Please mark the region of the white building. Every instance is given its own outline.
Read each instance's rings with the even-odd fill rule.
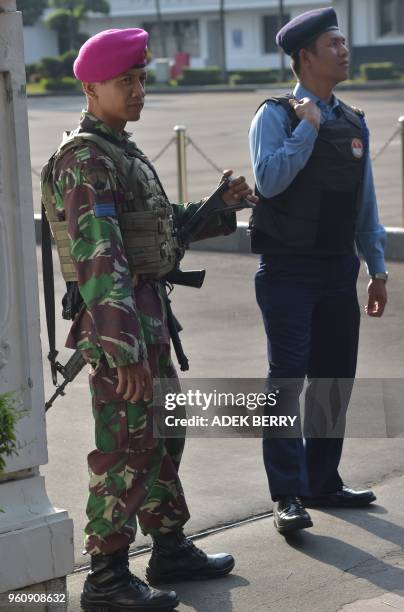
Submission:
[[[333,5],[338,14],[342,30],[350,37],[354,63],[359,64],[368,61],[391,61],[404,68],[404,0],[310,0],[284,0],[284,9],[287,20],[307,10],[326,5]],[[228,70],[274,67],[279,67],[280,58],[275,45],[275,35],[278,28],[278,12],[279,0],[225,0],[226,20],[226,53]],[[167,42],[167,54],[172,58],[177,50],[190,53],[192,66],[199,67],[219,65],[221,60],[219,13],[220,0],[160,0]],[[150,46],[154,57],[162,56],[161,43],[156,15],[156,0],[110,0],[110,16],[96,15],[82,22],[81,30],[91,35],[108,28],[145,27],[151,34]],[[59,51],[55,34],[51,32],[40,22],[35,27],[25,28],[26,63],[32,63],[47,55],[57,55]]]

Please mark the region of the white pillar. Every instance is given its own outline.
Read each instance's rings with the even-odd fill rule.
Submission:
[[[17,437],[21,450],[7,461],[6,469],[0,480],[0,527],[0,594],[2,604],[8,591],[30,587],[25,592],[59,590],[65,585],[65,576],[73,570],[73,527],[66,511],[54,508],[47,496],[43,477],[39,475],[39,465],[47,464],[47,449],[41,352],[38,291],[30,163],[21,13],[16,12],[15,0],[0,0],[0,394],[21,389],[22,406],[29,412],[17,425]],[[37,608],[45,611],[45,605]],[[18,610],[13,606],[5,609]]]

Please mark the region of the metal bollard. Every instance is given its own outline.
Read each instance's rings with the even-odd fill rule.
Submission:
[[[176,136],[177,150],[177,161],[178,183],[178,197],[180,204],[188,201],[187,175],[186,160],[186,127],[182,125],[175,125],[174,130]]]
[[[402,150],[401,159],[401,170],[402,192],[402,224],[404,228],[404,116],[400,116],[398,120],[399,124],[401,128],[401,146]]]

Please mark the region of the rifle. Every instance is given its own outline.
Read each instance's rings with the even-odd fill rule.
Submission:
[[[228,189],[231,179],[227,176],[216,190],[182,227],[177,229],[177,237],[181,246],[187,250],[190,244],[203,229],[212,217],[247,208],[252,208],[252,205],[245,199],[234,205],[226,205],[222,198],[222,194]],[[188,359],[184,353],[179,335],[182,327],[174,315],[171,308],[171,302],[166,292],[167,322],[171,338],[176,355],[182,371],[187,371],[189,367]],[[174,284],[193,287],[200,289],[204,281],[206,270],[184,271],[177,267],[167,275],[164,279],[169,286]]]
[[[51,363],[53,384],[58,388],[45,406],[45,412],[49,409],[58,396],[64,396],[67,385],[75,379],[86,363],[80,351],[76,350],[65,366],[55,360],[58,353],[55,349],[54,330],[55,326],[54,317],[54,300],[53,277],[52,255],[49,224],[43,206],[42,213],[43,260],[45,295],[47,303],[47,316],[50,350],[48,357]],[[228,184],[231,180],[227,176],[218,188],[195,213],[183,227],[177,230],[178,239],[186,249],[213,216],[253,207],[247,200],[241,200],[239,204],[229,206],[224,203],[221,196],[228,188]],[[185,371],[189,369],[188,360],[183,350],[179,334],[182,327],[172,312],[171,303],[165,286],[165,293],[167,313],[167,322],[172,342],[181,370]],[[173,270],[162,280],[169,285],[178,285],[199,288],[203,286],[206,270],[183,271],[178,267]],[[77,283],[67,283],[67,292],[63,301],[63,318],[73,319],[75,315],[84,305],[78,289]],[[58,371],[65,379],[61,385],[57,385],[57,375]]]
[[[70,358],[66,365],[64,366],[58,362],[55,362],[56,369],[63,376],[64,380],[62,384],[57,386],[57,390],[46,404],[45,402],[45,412],[49,409],[58,396],[65,396],[65,389],[68,384],[73,381],[83,368],[86,363],[80,351],[76,350]]]
[[[220,184],[216,190],[182,227],[179,228],[177,233],[179,241],[185,248],[189,248],[191,242],[195,241],[196,237],[211,219],[213,217],[227,214],[234,211],[242,210],[248,208],[253,208],[253,205],[244,198],[238,204],[230,205],[226,205],[222,198],[223,193],[229,188],[229,185],[233,179],[226,177]]]
[[[204,281],[206,270],[201,270],[183,271],[179,268],[176,268],[169,273],[164,279],[169,285],[177,285],[198,288],[198,289],[202,287]]]

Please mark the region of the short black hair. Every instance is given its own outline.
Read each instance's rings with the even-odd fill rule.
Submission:
[[[316,53],[317,49],[316,43],[317,43],[318,36],[313,39],[309,41],[300,49],[291,55],[291,69],[298,78],[301,68],[300,55],[300,51],[304,49],[313,53]]]

